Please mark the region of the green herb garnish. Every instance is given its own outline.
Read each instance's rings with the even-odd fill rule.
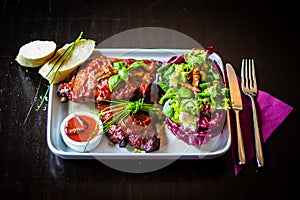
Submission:
[[[100,120],[98,116],[98,120],[96,124],[98,127],[95,128],[95,129],[89,137],[87,143],[84,148],[83,152],[86,152],[87,147],[89,144],[91,140],[99,130],[99,128],[102,128],[98,126],[100,125],[99,122]]]
[[[150,104],[144,103],[144,98],[132,102],[123,100],[104,100],[111,103],[111,106],[107,107],[100,112],[100,116],[102,115],[111,114],[103,123],[103,133],[106,133],[111,127],[111,126],[117,122],[122,122],[127,116],[131,114],[135,114],[140,111],[144,111],[149,113],[151,115],[160,113],[160,108],[154,106],[154,104]]]
[[[38,111],[42,106],[50,90],[50,86],[52,85],[54,80],[56,76],[56,75],[63,64],[68,60],[72,53],[74,49],[74,48],[79,42],[82,36],[83,32],[81,32],[78,38],[73,42],[60,54],[59,54],[53,58],[52,59],[50,63],[54,62],[54,63],[52,67],[46,76],[47,78],[56,67],[59,62],[59,64],[57,68],[54,73],[54,75],[51,80],[50,83],[50,85],[48,85],[46,92],[45,92],[41,101],[37,108]]]
[[[121,80],[128,81],[129,74],[129,70],[131,70],[135,69],[139,67],[143,67],[147,65],[143,62],[141,61],[137,61],[133,63],[127,68],[127,67],[125,62],[114,62],[113,65],[114,69],[118,70],[118,74],[113,75],[109,78],[108,83],[110,91],[112,92],[114,88],[118,85]]]

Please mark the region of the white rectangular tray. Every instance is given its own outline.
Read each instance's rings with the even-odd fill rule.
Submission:
[[[63,119],[70,113],[83,109],[88,109],[90,105],[77,105],[71,102],[65,103],[61,103],[59,97],[56,92],[57,88],[57,85],[52,85],[50,89],[48,106],[47,127],[47,142],[48,146],[53,153],[58,156],[65,159],[136,159],[211,159],[222,155],[227,152],[231,144],[231,138],[228,132],[227,123],[225,123],[223,133],[207,144],[202,145],[198,147],[186,144],[167,131],[160,135],[161,141],[160,149],[154,152],[146,153],[134,153],[128,148],[120,148],[117,144],[113,145],[109,142],[108,138],[104,135],[98,147],[92,151],[83,153],[73,151],[65,145],[60,134],[60,125]],[[102,55],[109,57],[144,59],[156,59],[165,62],[174,55],[180,55],[190,49],[121,49],[96,49],[91,57],[92,59]],[[223,71],[223,64],[221,58],[214,52],[210,57],[211,59],[216,61],[222,71]]]

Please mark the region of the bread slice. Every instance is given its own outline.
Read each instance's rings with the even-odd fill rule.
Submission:
[[[69,58],[64,62],[63,61],[64,59],[59,56],[73,43],[67,44],[65,45],[56,52],[52,59],[47,62],[40,68],[39,73],[41,75],[51,83],[54,84],[64,80],[65,79],[82,64],[90,57],[94,50],[95,46],[95,41],[90,39],[80,39],[80,41],[75,46]]]
[[[56,46],[55,42],[51,41],[46,41],[36,40],[22,46],[20,49],[18,54],[15,60],[22,66],[27,67],[37,67],[41,66],[45,63],[54,55],[56,48]]]

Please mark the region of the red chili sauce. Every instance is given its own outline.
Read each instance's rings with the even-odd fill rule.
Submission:
[[[95,137],[98,133],[98,129],[97,122],[94,118],[84,115],[74,115],[72,118],[67,121],[65,127],[65,131],[68,137],[73,140],[79,142],[85,142],[92,139],[91,136]]]

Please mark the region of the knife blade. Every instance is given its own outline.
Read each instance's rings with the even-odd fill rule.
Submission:
[[[229,88],[230,96],[232,103],[232,109],[233,109],[235,113],[237,137],[237,140],[239,163],[241,165],[246,163],[244,146],[242,133],[241,131],[239,115],[239,111],[243,110],[243,108],[241,94],[239,85],[235,71],[231,64],[227,63],[226,64],[226,68],[228,79]]]

